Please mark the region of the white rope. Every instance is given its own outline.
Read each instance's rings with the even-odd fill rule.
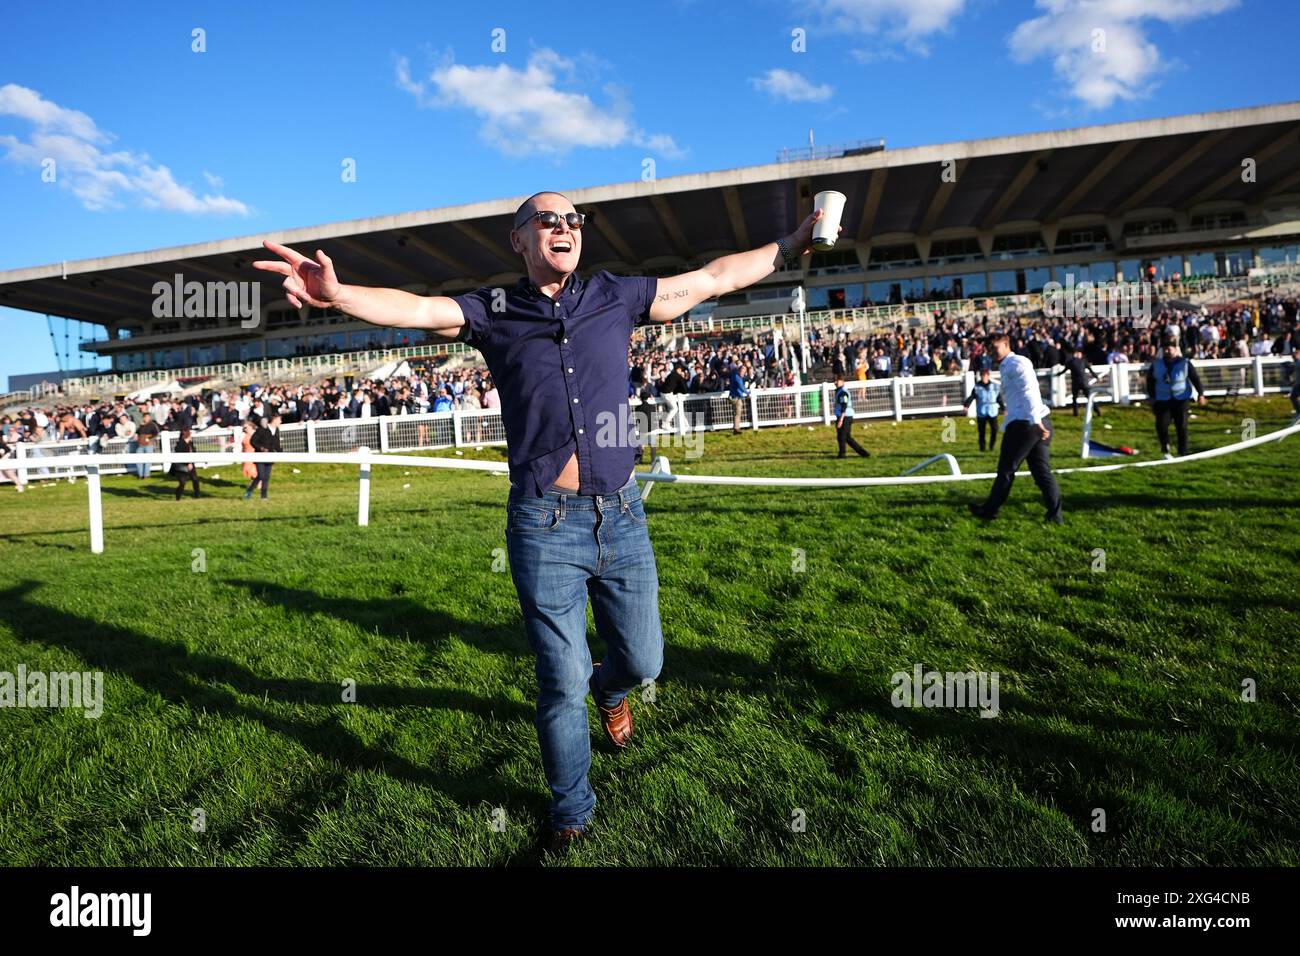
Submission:
[[[250,462],[281,463],[311,463],[359,465],[364,461],[371,465],[476,470],[494,473],[508,473],[508,463],[419,456],[351,453],[270,453],[256,452],[167,454],[66,455],[4,460],[2,467],[6,470],[28,471],[79,466],[100,466],[142,462],[191,463],[207,465]],[[813,478],[705,475],[685,475],[653,470],[634,473],[636,478],[643,481],[734,486],[834,488],[914,485],[995,479],[996,473],[827,478]],[[1121,469],[1171,466],[1223,456],[1280,440],[1300,432],[1300,421],[1272,433],[1177,458],[1122,462],[1106,465],[1056,468],[1053,473],[1068,474],[1117,471]]]

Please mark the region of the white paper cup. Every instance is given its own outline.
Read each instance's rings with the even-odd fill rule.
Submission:
[[[845,194],[831,190],[826,190],[817,193],[814,199],[814,210],[824,210],[824,215],[814,226],[812,246],[816,251],[827,251],[834,248],[838,235],[841,217],[846,200]]]

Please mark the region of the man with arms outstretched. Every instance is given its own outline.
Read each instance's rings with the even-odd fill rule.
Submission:
[[[536,655],[539,692],[536,719],[544,770],[552,795],[548,835],[551,848],[562,851],[585,833],[597,801],[587,779],[591,759],[586,695],[594,696],[607,737],[620,748],[633,734],[628,692],[660,674],[663,650],[656,567],[638,486],[632,476],[637,440],[627,407],[628,345],[635,325],[674,320],[702,302],[748,287],[810,249],[815,212],[790,236],[748,252],[721,257],[700,269],[672,277],[619,277],[603,271],[583,279],[577,275],[585,219],[562,194],[542,191],[527,199],[517,210],[509,236],[512,249],[522,257],[527,275],[511,288],[482,288],[464,295],[422,297],[398,290],[340,284],[330,258],[318,249],[314,260],[271,241],[264,244],[283,261],[257,261],[256,267],[285,276],[283,286],[291,304],[335,309],[377,325],[419,329],[445,340],[459,340],[481,350],[499,392],[511,477],[507,514],[508,555],[530,645]],[[608,658],[593,667],[585,633],[588,597]]]

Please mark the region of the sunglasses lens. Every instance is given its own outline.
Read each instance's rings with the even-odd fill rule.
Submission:
[[[583,226],[586,216],[575,212],[566,215],[565,219],[570,228],[575,230],[579,229]]]

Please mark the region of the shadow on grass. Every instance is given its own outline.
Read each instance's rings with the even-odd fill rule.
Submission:
[[[531,652],[525,639],[522,624],[486,624],[480,621],[467,621],[410,597],[399,594],[364,598],[329,596],[313,591],[288,587],[262,581],[234,579],[224,582],[244,589],[253,597],[265,604],[279,606],[296,615],[307,616],[318,614],[346,621],[369,634],[377,630],[380,634],[395,639],[416,640],[435,650],[446,644],[449,639],[458,638],[486,653],[531,658]]]
[[[21,640],[67,649],[91,668],[126,677],[143,690],[157,694],[171,704],[194,707],[234,720],[247,720],[292,740],[327,762],[337,762],[346,771],[373,770],[399,780],[435,789],[468,811],[505,801],[532,806],[540,815],[542,794],[513,785],[494,772],[492,755],[470,769],[454,773],[437,768],[417,765],[391,752],[365,743],[343,724],[340,711],[290,717],[248,700],[256,697],[273,704],[324,707],[362,706],[376,708],[424,707],[473,713],[485,720],[532,720],[535,708],[504,698],[485,698],[462,690],[362,683],[358,705],[342,704],[340,683],[293,678],[266,678],[229,659],[191,651],[180,645],[37,603],[29,595],[39,584],[30,580],[0,591],[0,620]],[[525,850],[507,863],[532,863],[534,853]],[[310,815],[294,809],[288,816],[304,820]],[[232,842],[243,834],[231,833]]]
[[[1132,820],[1150,816],[1134,789],[1134,781],[1156,785],[1173,798],[1221,819],[1249,820],[1253,839],[1300,841],[1300,828],[1283,813],[1268,813],[1267,805],[1244,805],[1238,794],[1224,795],[1207,790],[1196,773],[1169,760],[1153,759],[1130,745],[1132,734],[1151,734],[1170,742],[1189,733],[1204,734],[1219,761],[1248,756],[1242,742],[1295,754],[1296,742],[1276,734],[1211,723],[1179,727],[1145,718],[1100,713],[1094,708],[1042,703],[1003,687],[1000,694],[1001,717],[981,720],[975,712],[945,708],[895,708],[890,699],[891,686],[873,675],[829,672],[815,663],[816,649],[808,638],[778,638],[767,660],[716,648],[669,647],[663,686],[681,682],[712,692],[760,696],[793,713],[807,710],[811,701],[822,722],[832,729],[839,714],[862,713],[905,729],[914,740],[940,742],[951,761],[984,760],[1015,773],[1017,788],[1044,804],[1054,806],[1072,820],[1076,831],[1084,835],[1094,807],[1106,806],[1113,818]],[[821,753],[835,773],[849,784],[861,778],[860,757],[831,734],[810,734],[800,742]],[[1188,845],[1180,849],[1210,855],[1215,864],[1238,862],[1239,847]],[[1124,831],[1114,827],[1105,845],[1089,840],[1093,853],[1123,852],[1113,839]],[[1182,835],[1195,840],[1194,830]]]

